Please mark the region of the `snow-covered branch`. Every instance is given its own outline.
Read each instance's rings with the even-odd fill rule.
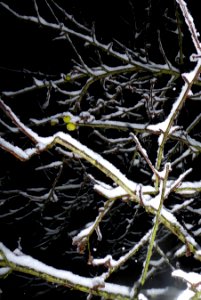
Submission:
[[[100,277],[96,277],[90,278],[80,276],[73,273],[69,271],[61,270],[55,268],[47,265],[29,256],[22,253],[17,249],[13,252],[9,250],[6,246],[0,243],[0,265],[2,268],[1,270],[8,273],[12,271],[31,275],[35,277],[40,278],[48,282],[57,284],[87,293],[112,299],[126,300],[130,300],[130,289],[127,287],[104,282],[104,278]]]
[[[119,187],[125,191],[132,201],[135,201],[144,205],[147,212],[151,213],[155,215],[158,211],[160,200],[158,203],[159,195],[157,195],[152,199],[148,194],[146,198],[145,195],[142,200],[138,194],[138,185],[134,182],[130,180],[118,169],[112,164],[97,153],[93,151],[72,137],[68,134],[63,132],[56,132],[53,136],[47,137],[41,137],[23,124],[19,119],[3,101],[1,101],[1,107],[11,119],[16,126],[26,135],[33,141],[35,141],[36,145],[30,152],[30,149],[24,151],[14,147],[9,146],[12,144],[2,141],[2,147],[9,152],[14,153],[16,157],[23,158],[23,160],[30,159],[32,155],[37,153],[39,151],[43,151],[53,147],[54,145],[59,144],[75,153],[89,162],[96,168],[102,172],[108,177],[112,179]],[[198,250],[198,246],[192,237],[189,238],[185,230],[179,223],[173,215],[164,208],[161,211],[160,220],[163,224],[166,227],[174,234],[185,244],[188,238],[189,241],[189,247],[190,251],[194,253]],[[28,153],[26,159],[24,153]],[[177,184],[173,187],[176,188]],[[111,198],[115,198],[112,195]],[[122,190],[119,191],[122,193]]]

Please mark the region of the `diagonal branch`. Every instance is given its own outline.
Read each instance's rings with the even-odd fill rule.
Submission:
[[[141,61],[139,61],[132,59],[126,54],[122,54],[117,51],[113,50],[110,43],[109,46],[102,43],[98,41],[94,35],[92,37],[89,35],[84,34],[71,29],[67,27],[63,24],[58,24],[47,22],[44,18],[40,17],[40,25],[41,25],[48,28],[59,31],[60,33],[67,34],[75,36],[84,41],[106,53],[116,58],[124,63],[128,64],[132,64],[134,66],[138,67],[140,70],[145,71],[156,73],[161,73],[168,74],[176,76],[178,76],[179,72],[179,70],[175,68],[174,68],[170,70],[168,66],[165,63],[164,65],[152,63],[153,62],[147,63],[147,60],[142,57],[141,56]],[[29,16],[25,16],[21,15],[8,6],[5,2],[0,2],[1,7],[2,6],[16,17],[19,19],[37,24],[39,24],[39,22],[37,17]]]
[[[185,19],[185,21],[187,25],[191,35],[192,40],[196,49],[198,55],[201,54],[201,47],[200,42],[198,38],[200,35],[197,31],[195,26],[193,18],[190,13],[184,0],[176,0],[179,5]]]

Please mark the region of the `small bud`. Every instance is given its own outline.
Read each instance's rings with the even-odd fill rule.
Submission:
[[[68,123],[66,126],[67,130],[69,131],[73,131],[77,129],[77,128],[76,124],[72,123]]]
[[[69,116],[65,116],[64,118],[63,116],[63,120],[65,123],[69,123],[71,119],[71,117]]]
[[[70,81],[71,79],[71,77],[68,73],[65,77],[65,81]]]

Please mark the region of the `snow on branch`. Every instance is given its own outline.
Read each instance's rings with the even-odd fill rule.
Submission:
[[[191,35],[192,40],[196,49],[198,55],[200,55],[201,53],[201,46],[200,42],[198,38],[200,35],[200,34],[197,30],[195,26],[193,18],[188,9],[185,1],[183,0],[176,0],[179,5],[185,19],[185,21],[187,25]]]
[[[176,270],[175,269],[172,273],[172,276],[175,277],[179,278],[187,284],[187,289],[182,292],[177,299],[178,300],[183,300],[183,299],[187,300],[200,299],[201,293],[201,275],[197,273],[193,272],[186,272],[180,269]]]
[[[190,92],[191,92],[191,88],[194,82],[198,77],[201,71],[201,59],[198,59],[198,60],[194,69],[188,73],[185,73],[184,76],[186,78],[185,82],[177,99],[174,103],[170,112],[166,119],[162,122],[154,125],[149,125],[147,128],[151,130],[156,131],[160,130],[161,134],[158,140],[159,142],[159,148],[157,157],[156,166],[157,170],[161,169],[160,168],[164,153],[164,148],[167,140],[170,133],[175,131],[175,129],[173,125],[176,118],[180,111],[183,106],[184,103],[188,97]]]
[[[11,153],[20,158],[19,153],[23,158],[24,160],[29,159],[32,155],[45,150],[51,148],[57,144],[61,145],[75,153],[89,162],[98,169],[111,179],[127,193],[132,200],[138,203],[143,203],[147,212],[151,213],[156,215],[159,207],[159,201],[157,203],[158,195],[151,200],[150,197],[141,199],[138,193],[138,189],[136,183],[130,180],[118,169],[112,164],[105,159],[99,154],[93,151],[72,137],[68,134],[63,132],[56,132],[53,136],[47,137],[41,137],[26,126],[22,123],[19,119],[5,103],[1,99],[0,106],[11,119],[16,126],[29,138],[36,144],[32,151],[26,150],[23,152],[28,153],[27,157],[18,150],[20,149],[11,146],[5,142],[1,145],[5,150]],[[186,233],[185,229],[181,226],[174,216],[164,208],[162,208],[160,218],[160,220],[166,228],[167,228],[174,234],[184,243],[188,243],[190,251],[194,253],[198,250],[198,245],[190,235]]]
[[[93,34],[92,35],[86,34],[86,30],[84,30],[84,33],[78,32],[77,30],[73,30],[67,27],[63,24],[57,24],[48,22],[44,18],[40,16],[40,18],[32,16],[25,16],[20,14],[15,11],[4,2],[0,2],[0,5],[19,19],[30,22],[35,23],[40,25],[57,31],[65,35],[70,35],[75,36],[87,43],[92,45],[106,53],[110,55],[127,64],[131,64],[141,70],[147,71],[155,73],[161,73],[176,75],[180,72],[178,69],[172,66],[171,65],[171,70],[167,64],[161,65],[162,64],[157,64],[153,62],[146,62],[148,61],[141,56],[139,60],[135,60],[126,54],[123,54],[115,50],[111,46],[111,44],[107,45],[99,42]]]
[[[173,124],[182,107],[184,103],[191,93],[191,89],[193,85],[198,78],[200,74],[201,70],[201,59],[199,56],[201,49],[200,43],[198,39],[199,34],[196,29],[194,23],[193,19],[188,10],[185,1],[181,0],[177,0],[178,3],[181,9],[191,34],[192,39],[196,48],[198,54],[198,58],[195,66],[193,70],[182,74],[184,81],[185,82],[177,99],[174,103],[170,112],[166,119],[162,122],[154,125],[149,125],[148,128],[152,130],[161,131],[161,135],[159,139],[159,148],[157,158],[156,165],[157,171],[160,168],[163,157],[164,148],[169,134],[175,130]]]
[[[89,224],[75,236],[73,237],[72,244],[77,246],[77,250],[81,253],[83,253],[85,250],[86,246],[89,241],[90,236],[92,235],[95,230],[98,238],[98,242],[102,240],[102,236],[99,225],[103,218],[108,212],[112,206],[114,202],[114,201],[110,199],[105,202],[103,207],[99,208],[99,214],[96,218],[94,222],[92,222]],[[91,258],[89,256],[89,264]]]
[[[119,268],[125,264],[127,260],[131,259],[136,253],[140,251],[145,244],[149,242],[148,241],[151,235],[151,231],[153,230],[150,230],[142,237],[140,241],[133,246],[126,254],[121,256],[118,260],[113,259],[111,255],[107,255],[106,257],[102,258],[96,258],[92,259],[92,265],[96,266],[103,265],[107,267],[108,269],[108,271],[105,276],[107,278],[114,272],[118,270]]]
[[[32,155],[37,153],[37,151],[43,151],[52,147],[57,144],[59,144],[77,154],[88,161],[94,166],[101,171],[107,176],[109,177],[128,194],[130,198],[140,204],[141,202],[145,207],[146,211],[155,215],[157,214],[159,208],[158,195],[151,199],[150,197],[141,199],[137,192],[138,190],[136,183],[130,180],[128,180],[126,176],[119,171],[116,167],[101,156],[79,142],[68,134],[63,132],[56,132],[53,136],[49,137],[40,137],[34,132],[23,124],[11,110],[6,104],[1,101],[1,107],[11,119],[18,128],[33,141],[35,141],[36,145],[35,150],[30,153],[27,157],[24,157],[24,159],[29,159]],[[188,244],[189,251],[193,253],[199,250],[199,246],[197,244],[194,240],[179,223],[174,216],[163,207],[161,210],[160,219],[164,226],[168,229],[180,239],[184,244]],[[16,157],[20,156],[19,155],[19,151],[14,146],[11,150],[11,146],[4,142],[3,146],[4,150],[6,150],[12,153],[12,155],[14,151]],[[197,255],[198,259],[201,259],[201,256]],[[98,230],[97,225],[93,228]],[[25,149],[25,153],[27,152]]]
[[[32,257],[16,251],[13,252],[8,249],[4,244],[0,243],[0,265],[2,268],[0,270],[9,272],[11,271],[18,272],[31,275],[44,280],[48,282],[54,283],[78,290],[95,295],[100,296],[107,298],[119,300],[130,300],[130,290],[128,287],[115,284],[109,283],[104,282],[104,278],[100,277],[96,277],[90,278],[77,275],[69,271],[61,270],[55,268],[47,265]]]

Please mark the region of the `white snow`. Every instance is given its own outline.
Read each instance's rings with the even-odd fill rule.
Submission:
[[[112,266],[116,264],[114,263],[113,265],[113,261],[115,262],[110,254],[107,255],[103,258],[101,258],[93,259],[92,264],[95,266],[103,265],[108,264],[110,266]]]
[[[187,200],[180,204],[175,204],[171,210],[172,213],[174,213],[182,209],[183,208],[187,207],[189,205],[193,202],[194,202],[194,199],[192,198],[188,200]],[[187,228],[188,230],[188,227]]]
[[[181,278],[182,280],[186,282],[188,288],[180,293],[177,299],[178,300],[190,300],[195,295],[195,291],[200,292],[201,290],[201,275],[197,273],[193,272],[184,272],[183,270],[179,269],[177,270],[175,270],[172,272],[172,276]],[[194,291],[191,290],[191,288],[192,286]]]
[[[193,80],[195,76],[195,71],[193,71],[195,70],[191,71],[187,73],[182,73],[182,77],[185,78],[183,79],[187,81],[187,83],[191,83]]]
[[[121,187],[120,186],[115,188],[109,188],[111,189],[106,188],[101,185],[97,184],[94,185],[94,190],[95,190],[106,197],[106,198],[111,199],[113,199],[125,196],[126,195],[127,195],[126,191]]]
[[[47,169],[60,167],[63,163],[60,161],[55,161],[46,165],[35,168],[35,170],[42,170]]]
[[[200,236],[201,232],[201,228],[196,229],[198,230],[193,231],[193,234],[196,236]]]
[[[73,244],[76,244],[77,242],[78,241],[89,235],[91,230],[92,230],[93,226],[94,226],[94,222],[89,222],[91,223],[86,224],[85,228],[79,232],[80,233],[76,235],[73,239]]]
[[[0,249],[3,253],[8,261],[14,263],[15,265],[24,267],[29,269],[34,270],[42,274],[47,274],[55,278],[66,280],[69,284],[76,285],[80,286],[81,285],[91,289],[95,288],[95,284],[103,283],[103,279],[100,277],[92,278],[80,276],[73,273],[69,271],[56,269],[56,268],[49,266],[35,259],[28,255],[23,254],[19,256],[16,255],[12,252],[5,246],[0,242]],[[130,296],[130,288],[116,284],[109,283],[105,283],[105,286],[98,289],[105,291],[118,295],[119,294],[128,297]]]
[[[188,189],[186,188],[193,189],[201,189],[201,181],[195,181],[193,182],[185,182],[181,183],[180,189]]]
[[[68,148],[75,152],[78,150],[79,154],[89,161],[93,161],[97,168],[101,169],[106,175],[110,177],[113,176],[113,180],[118,184],[122,186],[126,189],[129,194],[135,197],[135,192],[136,184],[132,181],[128,179],[127,178],[123,173],[112,164],[105,159],[100,155],[70,136],[70,135],[63,132],[57,132],[54,136],[49,139],[55,140],[54,139],[54,138],[58,138],[58,144],[60,139],[65,142],[68,146]],[[45,145],[45,138],[42,139]]]
[[[171,185],[169,185],[165,192],[165,199],[168,196],[171,191],[173,191],[180,186],[182,181],[192,170],[192,168],[191,168],[187,170],[183,173],[174,181],[173,181]]]
[[[164,133],[170,134],[179,128],[177,127],[179,126],[173,126],[174,117],[176,112],[179,110],[182,103],[185,98],[186,100],[186,93],[189,92],[189,83],[191,83],[196,76],[200,68],[200,66],[201,58],[197,63],[194,69],[188,73],[187,74],[186,72],[184,77],[186,80],[177,99],[172,106],[172,108],[167,118],[162,122],[152,125],[147,126],[147,129],[151,130],[155,132],[161,132],[161,139],[160,137],[158,141],[159,143],[159,147],[162,142],[164,138],[163,132]]]
[[[0,277],[3,276],[4,276],[8,273],[10,272],[11,268],[7,267],[1,267],[0,270]]]
[[[183,256],[186,251],[186,245],[182,245],[175,253],[175,255],[174,253],[175,257],[178,257]]]
[[[95,230],[97,235],[98,241],[102,241],[102,234],[99,226],[96,226]]]
[[[36,86],[39,87],[44,86],[44,82],[41,80],[36,79],[38,78],[33,78],[33,80]]]
[[[108,199],[112,199],[119,198],[126,196],[128,196],[128,194],[123,188],[119,186],[115,188],[109,187],[111,188],[105,188],[104,186],[97,184],[94,185],[94,190],[103,195]],[[149,185],[145,186],[142,186],[142,194],[146,194],[147,195],[143,195],[147,200],[147,202],[150,198],[151,197],[147,194],[149,193],[151,193],[155,191],[155,188]],[[137,194],[138,187],[139,189],[139,184],[134,182],[133,183],[135,184],[135,188],[134,190]]]
[[[145,130],[145,129],[147,125],[145,124],[132,123],[128,122],[115,121],[105,120],[107,121],[98,120],[94,120],[90,123],[93,124],[95,126],[100,127],[98,126],[102,127],[107,128],[107,127],[120,129],[123,130],[127,130],[132,129],[136,131],[141,131]]]
[[[199,41],[198,38],[200,35],[200,33],[198,32],[194,23],[193,17],[191,15],[187,7],[187,5],[185,1],[183,0],[177,0],[178,3],[185,19],[185,21],[187,25],[191,35],[192,40],[194,44],[196,50],[199,55],[201,52],[201,46]]]
[[[195,294],[192,290],[187,289],[185,290],[179,294],[179,295],[176,300],[191,300],[192,298]]]
[[[146,298],[141,292],[138,296],[138,300],[148,300],[147,296]]]
[[[118,260],[113,259],[111,255],[109,254],[102,258],[93,259],[92,262],[93,265],[107,265],[112,268],[119,267],[128,260],[132,256],[149,240],[152,230],[151,228],[140,240],[140,241],[133,246],[126,254],[121,256]]]
[[[166,293],[167,293],[168,289],[168,287],[164,287],[166,288],[152,288],[147,290],[147,295],[151,297],[152,298],[156,297],[161,295],[161,296]]]
[[[168,123],[168,119],[165,120],[165,121],[155,124],[154,124],[147,126],[147,129],[151,130],[151,131],[164,133],[166,131]]]
[[[197,290],[201,290],[201,275],[197,273],[193,272],[186,272],[180,269],[179,269],[172,271],[172,276],[181,278],[185,281],[191,285],[195,286],[196,284],[196,288]]]
[[[8,150],[17,156],[24,160],[26,160],[30,157],[29,156],[27,153],[17,146],[15,146],[10,143],[6,141],[2,138],[0,136],[0,146],[4,149],[8,151]]]

